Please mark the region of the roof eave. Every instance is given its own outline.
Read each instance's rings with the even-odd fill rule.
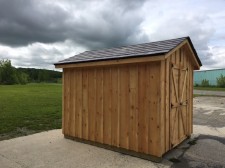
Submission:
[[[168,52],[158,52],[160,53],[148,54],[150,53],[142,54],[128,56],[124,56],[112,58],[103,58],[92,60],[94,59],[89,60],[79,61],[74,62],[70,61],[66,62],[60,62],[54,63],[55,66],[60,65],[76,64],[85,63],[95,62],[102,61],[118,60],[125,59],[136,58],[147,57],[151,56],[150,57],[158,56],[162,55],[161,56],[167,53]]]
[[[69,63],[59,64],[55,64],[55,67],[58,68],[81,68],[86,67],[103,66],[108,66],[117,65],[128,64],[141,63],[145,63],[149,62],[165,60],[165,53],[161,53],[163,54],[157,54],[149,56],[139,56],[128,58],[127,57],[119,59],[102,60],[94,61],[85,62],[75,63],[71,62]]]
[[[202,66],[201,60],[199,58],[197,53],[191,40],[189,36],[188,35],[187,39],[190,45],[197,60],[199,64],[199,66]]]

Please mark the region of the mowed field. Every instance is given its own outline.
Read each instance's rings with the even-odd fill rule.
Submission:
[[[62,102],[61,104],[62,96],[62,84],[29,84],[27,85],[0,85],[0,140],[8,139],[13,137],[22,136],[42,131],[61,128],[61,116]]]

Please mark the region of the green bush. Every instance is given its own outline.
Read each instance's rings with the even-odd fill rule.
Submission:
[[[194,87],[199,87],[200,86],[197,82],[196,84],[195,82]]]
[[[205,79],[203,79],[201,83],[201,86],[204,87],[209,87],[210,85],[209,84],[209,80]]]
[[[11,65],[11,61],[7,59],[5,60],[0,60],[0,84],[12,85],[15,84],[24,84],[28,83],[28,75],[25,73],[17,71],[17,69]]]
[[[218,79],[217,77],[217,86],[220,87],[224,88],[225,86],[225,76],[223,76],[222,73]]]
[[[28,83],[28,78],[29,78],[28,74],[21,72],[17,72],[18,80],[20,84],[24,84],[23,85]]]
[[[10,60],[6,59],[7,60],[4,59],[0,60],[0,85],[6,85],[21,84],[25,84],[34,82],[34,83],[38,82],[38,83],[42,82],[61,83],[62,73],[57,71],[43,69],[25,68],[17,68],[13,67]]]
[[[11,85],[12,84],[17,84],[18,82],[18,78],[16,73],[16,69],[11,65],[11,61],[9,60],[0,60],[0,83],[3,84]]]

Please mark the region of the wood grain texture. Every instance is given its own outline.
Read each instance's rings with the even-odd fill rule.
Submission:
[[[166,134],[165,129],[166,121],[165,106],[166,102],[165,95],[166,89],[165,91],[166,85],[165,87],[166,82],[165,84],[166,76],[165,78],[166,70],[165,72],[166,67],[166,63],[163,59],[163,61],[161,61],[160,68],[160,114],[159,112],[160,116],[160,122],[159,127],[160,125],[160,129],[161,151],[162,149],[161,153],[163,153],[167,150],[165,148],[166,144]]]
[[[75,127],[76,131],[74,132],[76,132],[76,136],[80,138],[82,138],[82,105],[83,103],[82,99],[83,101],[82,88],[82,71],[80,70],[76,70],[76,80],[77,78],[76,87],[76,105],[77,103],[76,110],[76,129]]]
[[[89,100],[88,95],[88,70],[83,70],[82,73],[82,138],[87,139],[88,139],[88,98]]]
[[[114,67],[112,68],[111,69],[111,76],[112,92],[111,103],[112,113],[111,130],[112,145],[115,146],[119,147],[119,134],[120,114],[120,110],[119,91],[119,80],[120,82],[119,73],[119,69],[118,67]]]
[[[96,93],[97,98],[96,101],[96,121],[95,140],[100,143],[103,143],[103,70],[102,68],[98,68],[97,70],[96,68],[96,90],[97,88]]]
[[[139,97],[138,99],[139,109],[138,124],[139,122],[138,132],[139,136],[138,137],[138,151],[143,153],[147,153],[148,151],[148,116],[149,114],[147,106],[147,94],[151,94],[149,93],[147,93],[147,87],[148,83],[151,83],[146,79],[148,79],[147,72],[147,66],[145,65],[141,65],[143,66],[139,66],[138,72],[139,78],[138,83]]]
[[[63,127],[67,127],[73,131],[66,133],[72,136],[98,142],[144,153],[151,154],[155,153],[159,155],[156,151],[160,142],[159,125],[160,119],[159,110],[160,98],[159,100],[160,90],[160,63],[151,63],[146,64],[123,66],[118,66],[107,68],[73,69],[69,74],[65,73],[65,93],[71,95],[63,100],[67,103],[71,98],[72,104],[65,106],[65,117],[64,122],[67,124]],[[71,109],[72,118],[69,119],[67,112]],[[71,79],[69,84],[68,81],[69,76]],[[70,89],[73,92],[69,92]]]
[[[129,120],[129,70],[127,66],[122,66],[124,67],[120,67],[120,86],[119,91],[120,109],[120,147],[127,149],[129,149],[129,130],[128,126]]]
[[[187,136],[190,136],[191,135],[190,130],[190,122],[189,124],[190,118],[190,104],[189,106],[190,102],[190,70],[189,66],[190,62],[189,64],[189,59],[186,53],[186,49],[183,47],[184,60],[185,64],[185,65],[188,69],[187,81],[186,82],[187,87],[186,96],[187,102],[188,106],[187,104],[187,110],[186,108],[187,114],[186,113],[187,117]]]
[[[152,64],[148,69],[148,74],[149,78],[148,78],[151,90],[150,91],[150,96],[148,96],[149,108],[149,134],[149,153],[153,154],[151,155],[160,156],[161,154],[161,150],[160,131],[160,113],[159,109],[160,103],[159,104],[160,88],[160,63],[156,63],[158,64]]]
[[[71,77],[70,82],[70,107],[71,111],[70,109],[71,116],[70,114],[69,122],[71,123],[70,126],[69,134],[73,136],[75,136],[75,126],[76,122],[75,118],[76,108],[75,110],[76,104],[76,97],[75,90],[76,92],[75,88],[76,90],[75,71],[72,69],[71,68],[70,75],[71,76],[70,79]]]
[[[171,67],[171,63],[170,61],[171,57],[168,57],[166,61],[166,82],[165,87],[166,93],[165,91],[166,96],[165,97],[166,101],[165,108],[165,151],[163,152],[167,152],[170,148],[170,79]]]
[[[131,150],[138,151],[138,119],[139,113],[138,115],[139,110],[138,97],[138,66],[132,66],[130,67],[129,76],[129,83],[130,83],[129,87],[130,109],[130,113],[129,130],[130,134],[129,135],[129,149]]]
[[[65,128],[65,124],[64,126],[65,122],[65,108],[64,110],[65,106],[65,93],[66,95],[65,91],[65,87],[66,89],[65,84],[65,79],[66,81],[65,76],[65,69],[63,69],[62,78],[62,133],[65,134],[65,130],[64,132]]]
[[[88,139],[92,141],[95,141],[95,134],[96,118],[96,70],[94,69],[88,71],[88,95],[89,93],[88,102]]]
[[[103,89],[103,143],[106,144],[111,145],[112,141],[111,134],[111,125],[112,111],[111,104],[112,96],[111,98],[112,93],[111,74],[111,68],[104,68],[103,71],[103,84],[104,82]]]
[[[70,117],[70,70],[68,69],[69,70],[65,70],[64,75],[65,75],[64,78],[65,78],[64,83],[64,88],[65,86],[64,93],[65,93],[64,96],[65,101],[64,102],[64,119],[65,117],[64,126],[65,126],[64,129],[64,134],[69,135],[70,131],[69,133],[70,125],[69,119]]]
[[[171,77],[170,86],[170,92],[172,93],[168,93],[166,94],[170,94],[170,102],[174,105],[173,108],[170,108],[170,142],[168,142],[172,145],[171,148],[175,146],[185,139],[186,137],[191,135],[191,129],[193,126],[192,119],[193,121],[193,97],[190,96],[193,94],[193,63],[192,59],[190,55],[191,54],[189,50],[186,46],[182,46],[180,49],[171,54],[170,59],[170,61],[173,65],[175,62],[174,68],[170,73],[173,78],[173,82]],[[179,55],[179,60],[178,58]],[[176,86],[173,85],[175,84]]]
[[[190,74],[190,125],[191,129],[190,127],[190,133],[193,133],[193,72],[194,68],[192,64],[190,67],[191,76]]]

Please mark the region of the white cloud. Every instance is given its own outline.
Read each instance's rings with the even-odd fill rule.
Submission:
[[[225,46],[210,46],[209,49],[209,53],[210,51],[211,55],[210,59],[207,60],[207,64],[202,68],[205,69],[212,69],[225,68]]]
[[[59,61],[69,57],[77,54],[86,50],[87,49],[77,44],[76,45],[73,41],[67,40],[63,42],[58,42],[49,44],[39,43],[40,42],[33,43],[27,46],[21,47],[12,47],[0,45],[0,59],[9,59],[11,60],[13,65],[17,67],[30,67],[39,68],[54,69],[54,67],[53,63],[55,63]]]
[[[190,36],[192,41],[203,64],[203,69],[214,67],[221,67],[225,68],[225,64],[220,63],[225,59],[225,53],[221,52],[221,48],[225,47],[225,1],[204,1],[206,0],[197,1],[191,0],[187,1],[166,1],[160,0],[158,1],[148,1],[143,8],[143,10],[145,13],[146,17],[142,25],[143,31],[148,35],[150,40],[154,41],[166,39],[186,36]],[[218,45],[222,46],[219,48],[214,46]],[[220,56],[217,54],[220,53]]]

